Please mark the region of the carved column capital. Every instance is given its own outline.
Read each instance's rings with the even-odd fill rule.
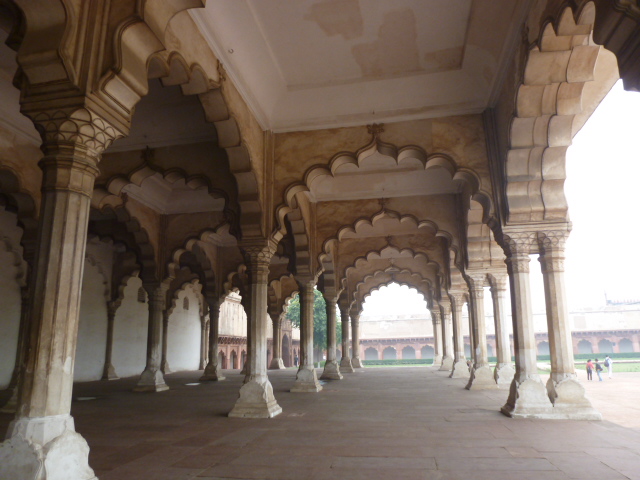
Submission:
[[[491,291],[494,295],[504,295],[506,291],[507,287],[508,279],[508,275],[505,273],[502,274],[492,273],[489,278],[490,281]]]
[[[450,318],[452,311],[452,306],[450,302],[442,302],[441,300],[440,304],[441,310],[443,315],[445,319]]]
[[[264,239],[245,240],[240,244],[240,248],[243,255],[251,283],[256,284],[266,284],[268,281],[269,265],[276,250],[276,244],[270,240]]]
[[[564,272],[565,250],[566,241],[569,235],[569,231],[563,230],[558,231],[546,231],[538,232],[538,239],[540,251],[540,255],[539,259],[542,269],[542,273],[559,272]]]
[[[486,272],[473,272],[471,273],[467,273],[466,278],[469,287],[470,295],[474,298],[480,299],[484,297],[484,286],[486,278]]]
[[[501,245],[507,257],[505,261],[511,273],[517,274],[520,273],[529,273],[529,268],[530,260],[529,256],[532,246],[536,240],[537,236],[535,232],[519,232],[505,233],[503,232],[501,236]]]
[[[452,304],[453,308],[457,310],[461,310],[463,305],[465,302],[465,297],[463,293],[457,292],[455,293],[450,293],[449,296],[452,302]]]
[[[434,324],[441,324],[442,318],[442,316],[440,311],[437,307],[433,307],[435,308],[431,311],[432,315],[432,319]]]

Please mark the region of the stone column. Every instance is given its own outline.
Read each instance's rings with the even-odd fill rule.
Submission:
[[[462,317],[462,309],[464,302],[462,294],[451,294],[452,306],[452,323],[453,327],[454,361],[450,378],[469,378],[469,370],[466,361],[464,346],[464,339],[462,333],[462,327],[461,323]]]
[[[447,301],[441,301],[440,306],[442,315],[443,353],[442,365],[439,370],[446,371],[451,371],[453,367],[454,361],[453,332],[451,304]]]
[[[434,354],[433,367],[440,367],[442,364],[442,349],[443,351],[442,342],[441,313],[439,307],[440,306],[434,305],[433,309],[431,310],[434,340]]]
[[[90,204],[101,152],[120,134],[88,108],[75,106],[71,108],[59,107],[51,111],[30,113],[43,139],[42,150],[44,155],[39,165],[43,172],[42,191],[35,258],[30,280],[29,334],[26,363],[21,380],[17,415],[9,426],[5,441],[0,446],[0,479],[40,479],[46,467],[47,478],[96,479],[88,463],[89,448],[83,437],[75,432],[74,421],[70,414],[81,291]]]
[[[476,356],[474,347],[475,343],[474,334],[474,319],[473,315],[474,307],[473,309],[474,300],[473,295],[469,294],[468,301],[468,326],[469,336],[470,354],[471,366],[475,363]]]
[[[318,381],[313,358],[314,304],[315,296],[314,294],[315,280],[305,280],[299,283],[300,295],[300,312],[301,334],[300,344],[301,346],[300,364],[294,384],[290,392],[318,392],[322,390],[322,387]]]
[[[527,232],[517,232],[509,234],[502,233],[502,246],[505,251],[507,268],[510,282],[516,371],[510,389],[508,400],[501,410],[505,415],[521,418],[552,418],[552,405],[548,397],[545,386],[539,376],[537,368],[536,349],[531,301],[529,273],[531,243],[535,240],[535,234]]]
[[[352,365],[349,350],[350,352],[350,325],[348,307],[340,305],[340,309],[342,333],[342,356],[340,364],[340,369],[342,373],[355,373]]]
[[[218,364],[219,335],[220,309],[221,303],[217,297],[204,297],[209,310],[209,327],[208,356],[208,361],[202,376],[200,377],[200,381],[220,381],[225,380],[221,370],[221,365]]]
[[[495,380],[498,385],[511,385],[515,371],[512,365],[511,356],[510,339],[508,331],[506,327],[506,319],[507,313],[505,307],[505,299],[507,275],[492,274],[490,279],[493,308],[496,341],[497,361],[494,371],[494,376]]]
[[[364,368],[360,358],[360,345],[359,324],[360,315],[352,315],[352,368]]]
[[[112,363],[113,340],[115,316],[118,307],[113,302],[109,302],[107,306],[107,311],[108,319],[107,340],[105,356],[105,361],[102,380],[114,380],[119,378],[116,373]]]
[[[251,322],[252,322],[250,314],[252,306],[251,305],[251,301],[249,297],[249,292],[241,298],[241,304],[246,314],[247,330],[247,336],[246,341],[247,349],[247,353],[245,361],[243,364],[240,374],[245,375],[244,383],[248,382],[250,371],[250,366],[249,357],[251,349],[251,333],[252,335]]]
[[[267,375],[267,363],[266,359],[267,343],[267,305],[269,264],[275,250],[275,245],[263,240],[242,246],[249,279],[249,296],[250,300],[248,337],[252,340],[248,350],[247,371],[245,382],[240,390],[238,399],[229,415],[231,417],[256,418],[268,418],[276,416],[282,412],[273,394],[273,389]]]
[[[325,296],[327,319],[327,357],[323,373],[320,379],[335,380],[341,380],[343,377],[340,372],[340,368],[336,358],[336,315],[337,299]]]
[[[466,389],[470,389],[496,387],[497,385],[488,361],[484,304],[484,282],[486,277],[485,273],[469,274],[467,280],[469,284],[470,296],[473,297],[472,308],[470,315],[473,319],[473,335],[474,343],[470,345],[475,353],[474,362]]]
[[[542,268],[545,296],[549,344],[551,361],[551,374],[547,384],[547,389],[549,397],[554,406],[554,412],[557,416],[561,414],[570,419],[598,420],[602,418],[601,414],[594,409],[585,395],[584,387],[579,383],[575,370],[574,359],[564,277],[565,243],[569,231],[548,231],[538,233],[541,254],[539,258]]]
[[[134,390],[136,392],[157,392],[164,391],[169,389],[165,382],[162,370],[164,320],[166,316],[165,308],[166,300],[166,295],[168,288],[163,282],[159,284],[148,284],[143,286],[147,291],[149,299],[148,305],[149,309],[147,349],[147,363]]]
[[[167,359],[168,336],[169,311],[164,308],[162,315],[162,351],[161,370],[164,374],[171,373],[170,368]]]
[[[273,333],[273,357],[269,369],[285,369],[284,363],[282,357],[282,315],[272,315]]]
[[[207,347],[207,324],[206,317],[203,307],[200,318],[201,323],[200,356],[199,365],[198,369],[202,370],[206,367],[208,350]]]

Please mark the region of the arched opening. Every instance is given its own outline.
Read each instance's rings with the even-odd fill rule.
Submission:
[[[493,346],[491,344],[487,344],[487,354],[489,357],[493,357],[495,354]]]
[[[407,346],[402,349],[402,359],[416,359],[416,352],[414,348],[410,346]]]
[[[426,345],[421,348],[421,355],[423,359],[433,359],[435,355],[435,353],[434,348],[430,345]]]
[[[235,370],[236,369],[238,369],[238,361],[237,354],[235,350],[232,350],[231,355],[230,353],[231,364],[231,368]]]
[[[578,343],[578,353],[581,354],[590,354],[594,353],[592,343],[584,339],[579,342]]]
[[[218,356],[218,365],[219,365],[221,369],[227,369],[226,358],[226,357],[224,353],[225,352],[219,351]]]
[[[623,338],[618,342],[619,348],[619,352],[622,353],[630,353],[635,352],[633,342],[627,338]]]
[[[465,343],[464,348],[466,358],[471,358],[471,348],[469,343]]]
[[[395,348],[391,347],[386,347],[383,351],[383,360],[395,360],[397,357],[397,353]]]
[[[282,342],[282,357],[285,367],[291,367],[292,361],[291,359],[290,344],[289,336],[286,333],[283,337]]]
[[[612,353],[614,352],[613,347],[613,343],[607,339],[601,339],[598,343],[598,353]]]
[[[368,347],[365,351],[365,360],[377,360],[379,359],[378,355],[378,351],[374,348],[372,347]]]
[[[537,351],[538,355],[550,355],[550,352],[549,343],[545,341],[543,341],[538,343],[537,347]]]

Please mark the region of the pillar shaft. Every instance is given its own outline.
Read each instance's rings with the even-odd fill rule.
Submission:
[[[567,231],[538,232],[541,254],[539,258],[542,268],[545,296],[548,332],[551,361],[551,374],[547,384],[547,390],[549,398],[554,405],[555,414],[564,413],[566,418],[579,419],[600,419],[601,415],[594,409],[585,395],[585,391],[578,381],[575,369],[568,309],[564,277],[565,242],[568,235]]]
[[[144,286],[147,291],[149,299],[148,305],[149,309],[148,323],[147,356],[146,366],[134,390],[137,392],[158,392],[168,390],[169,387],[165,384],[162,368],[164,333],[166,294],[168,287],[163,283],[159,284],[148,284]]]
[[[18,395],[28,351],[30,331],[29,304],[29,291],[28,287],[21,287],[21,307],[20,322],[14,369],[8,388],[11,391],[11,395],[6,403],[0,408],[0,413],[4,413],[15,414],[18,407]]]
[[[336,358],[336,326],[337,322],[336,315],[337,300],[335,298],[325,297],[327,320],[327,357],[323,373],[321,379],[339,380],[343,378],[340,372],[340,368]]]
[[[162,316],[162,348],[161,371],[165,374],[170,373],[170,369],[167,358],[168,342],[169,311],[164,308]]]
[[[360,314],[351,316],[352,322],[351,321],[352,333],[352,364],[353,368],[363,368],[360,356],[360,333],[359,324]]]
[[[455,351],[454,361],[450,378],[469,378],[469,369],[466,362],[464,343],[464,338],[462,332],[462,308],[464,303],[463,294],[456,294],[451,295],[452,305],[452,317],[453,335],[454,353]]]
[[[200,377],[200,381],[221,381],[225,379],[221,370],[221,366],[218,362],[219,336],[220,310],[221,304],[217,297],[205,297],[206,302],[209,310],[209,335],[207,359],[207,363],[205,367],[203,375]]]
[[[249,279],[249,288],[250,306],[248,314],[249,320],[249,328],[248,335],[251,339],[247,362],[247,374],[244,385],[240,389],[238,400],[229,415],[231,417],[260,418],[269,418],[277,415],[282,412],[273,394],[273,389],[267,375],[267,319],[268,269],[271,257],[275,251],[275,245],[263,240],[255,243],[242,246]]]
[[[107,308],[107,316],[108,320],[107,329],[107,339],[105,355],[105,361],[102,380],[114,380],[119,378],[116,373],[112,363],[113,341],[115,318],[117,307],[110,301]]]
[[[199,370],[202,370],[206,367],[208,350],[207,352],[207,324],[206,317],[204,311],[205,310],[203,307],[200,320],[201,324],[200,351]]]
[[[496,341],[496,350],[497,362],[494,371],[494,378],[499,385],[511,385],[515,371],[512,366],[511,357],[510,339],[506,321],[507,312],[505,306],[505,299],[507,276],[505,275],[493,274],[491,280],[491,290],[494,314],[495,333]]]
[[[470,292],[470,297],[472,298],[470,316],[472,317],[473,333],[473,342],[471,346],[475,354],[473,366],[471,370],[469,381],[466,387],[468,389],[495,387],[497,385],[493,376],[493,373],[489,365],[488,358],[486,335],[486,326],[484,304],[484,284],[487,273],[474,273],[468,275],[467,280]]]
[[[434,355],[433,366],[440,367],[442,364],[442,349],[443,351],[442,341],[441,313],[438,306],[434,306],[433,310],[431,311],[432,315],[432,320],[434,340]]]
[[[290,392],[318,392],[322,390],[322,386],[319,383],[315,369],[313,356],[314,350],[314,313],[315,291],[315,280],[307,280],[299,282],[300,294],[300,311],[301,337],[300,341],[301,349],[300,364],[294,385]]]
[[[529,273],[529,254],[531,245],[535,238],[535,234],[524,232],[517,232],[509,235],[503,234],[503,246],[507,258],[506,263],[510,281],[516,371],[510,388],[510,392],[507,402],[501,409],[504,414],[514,417],[541,417],[550,416],[552,408],[545,388],[538,374],[536,356],[536,348],[531,301]]]
[[[350,322],[348,308],[341,305],[340,308],[342,335],[342,357],[340,363],[340,368],[342,373],[353,373],[354,371],[350,356]]]
[[[273,335],[273,351],[272,360],[269,369],[283,369],[285,368],[282,356],[282,315],[272,315]]]
[[[441,302],[440,306],[442,315],[443,353],[442,365],[440,370],[447,371],[451,371],[453,367],[454,361],[453,331],[452,316],[452,310],[450,302]]]

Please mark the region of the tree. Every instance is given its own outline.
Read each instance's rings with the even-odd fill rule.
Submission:
[[[321,292],[314,288],[314,349],[321,351],[325,351],[327,347],[327,326],[326,303]],[[299,295],[296,295],[290,303],[285,317],[290,320],[293,326],[300,328],[300,308]],[[342,337],[341,326],[341,322],[337,321],[336,329],[337,337],[337,345],[340,345]]]

